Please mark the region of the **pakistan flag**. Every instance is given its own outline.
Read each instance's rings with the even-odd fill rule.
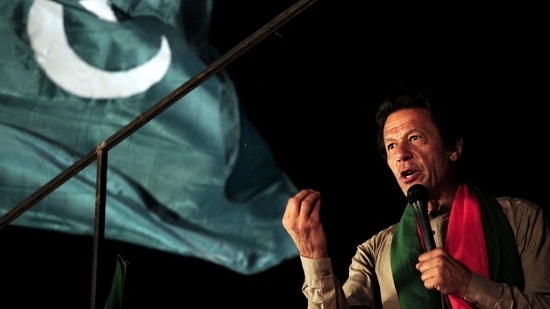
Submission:
[[[207,39],[213,1],[183,1],[61,0],[5,0],[0,3],[0,146],[0,214],[5,214],[82,157],[216,60],[218,55]],[[280,222],[288,198],[296,192],[296,188],[275,162],[269,147],[240,110],[238,96],[228,75],[222,72],[214,75],[109,151],[105,224],[105,238],[181,255],[200,258],[244,274],[253,274],[279,264],[283,260],[297,256],[297,251]],[[96,191],[96,164],[91,164],[9,224],[79,235],[93,235]]]

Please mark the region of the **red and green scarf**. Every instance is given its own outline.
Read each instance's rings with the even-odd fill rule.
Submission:
[[[514,235],[506,217],[495,198],[481,191],[477,187],[461,184],[457,192],[451,210],[446,241],[446,248],[450,255],[460,261],[474,273],[492,280],[520,287],[523,287],[523,273]],[[392,238],[390,259],[394,282],[398,295],[400,306],[407,309],[414,308],[424,309],[429,308],[442,308],[440,292],[426,289],[415,266],[419,256],[423,251],[415,212],[412,206],[408,204]],[[464,308],[472,308],[470,304],[458,297],[448,296],[453,309]]]

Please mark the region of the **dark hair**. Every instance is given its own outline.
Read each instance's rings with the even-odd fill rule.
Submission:
[[[392,113],[399,110],[407,108],[423,108],[430,112],[432,119],[438,130],[445,147],[452,149],[458,140],[464,137],[464,133],[461,124],[462,120],[458,111],[453,108],[459,105],[447,96],[442,89],[433,89],[429,86],[413,86],[395,85],[382,100],[376,112],[376,121],[378,130],[377,141],[377,147],[379,152],[383,159],[387,159],[383,136],[383,130],[387,117]]]

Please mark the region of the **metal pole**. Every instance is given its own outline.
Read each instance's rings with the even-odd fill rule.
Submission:
[[[148,110],[137,117],[127,125],[107,139],[102,144],[102,148],[107,151],[111,149],[180,99],[213,75],[222,69],[245,52],[286,23],[315,2],[317,0],[300,0],[289,8],[284,11],[276,17],[208,66],[196,75],[159,101]],[[5,214],[0,219],[0,230],[6,226],[64,183],[96,160],[96,150],[94,149],[57,176],[51,180]]]

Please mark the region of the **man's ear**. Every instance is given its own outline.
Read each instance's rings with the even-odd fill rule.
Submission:
[[[453,161],[457,161],[460,157],[462,153],[463,147],[463,139],[461,138],[459,138],[455,143],[454,149],[452,149],[450,155],[450,159]]]

